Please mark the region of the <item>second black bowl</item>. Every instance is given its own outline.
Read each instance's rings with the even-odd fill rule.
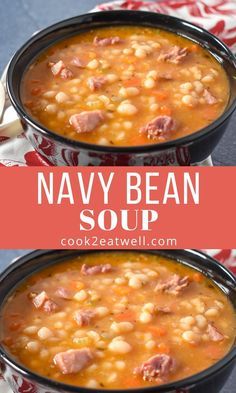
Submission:
[[[236,360],[236,342],[229,353],[211,367],[199,373],[182,380],[155,387],[132,389],[132,393],[218,393],[226,381],[235,366]],[[101,390],[77,387],[60,383],[38,375],[16,362],[14,358],[5,349],[0,342],[0,372],[11,387],[14,393],[21,393],[25,392],[34,393],[56,393],[60,392],[65,393],[99,393]],[[46,267],[80,255],[90,253],[95,251],[79,251],[56,250],[52,251],[36,251],[21,258],[7,268],[0,277],[0,312],[6,298],[12,293],[12,289],[16,286],[28,276],[33,274],[37,271]],[[225,293],[231,301],[236,313],[236,279],[224,266],[208,256],[200,252],[193,250],[144,251],[143,252],[158,254],[175,260],[179,262],[201,271],[210,279],[214,281]],[[104,393],[126,393],[130,390],[103,390]]]

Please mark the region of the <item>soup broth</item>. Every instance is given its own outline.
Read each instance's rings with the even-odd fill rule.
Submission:
[[[57,264],[36,273],[26,279],[12,294],[7,300],[2,312],[1,341],[10,353],[17,361],[36,373],[48,378],[72,385],[103,389],[117,388],[122,389],[157,385],[185,378],[211,366],[226,354],[233,345],[235,338],[236,318],[232,305],[223,292],[211,281],[198,271],[166,258],[146,253],[126,252],[101,252],[83,255],[71,260]]]
[[[227,104],[229,96],[229,84],[225,71],[212,55],[198,44],[176,34],[155,28],[130,26],[117,26],[91,30],[61,41],[50,47],[32,63],[23,78],[21,92],[22,102],[31,116],[48,129],[65,137],[86,143],[113,146],[134,146],[164,142],[188,135],[208,125],[221,115]]]

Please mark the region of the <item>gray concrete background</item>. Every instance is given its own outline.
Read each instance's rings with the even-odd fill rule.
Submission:
[[[107,1],[91,0],[14,0],[0,0],[0,71],[2,70],[16,50],[36,31],[62,19],[78,15],[78,14],[85,13],[97,5]],[[235,113],[225,134],[213,154],[213,160],[215,165],[228,166],[232,166],[236,165],[236,113]]]

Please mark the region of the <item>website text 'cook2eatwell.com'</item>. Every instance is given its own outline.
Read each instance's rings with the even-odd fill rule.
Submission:
[[[39,0],[12,1],[2,0],[0,7],[0,35],[5,38],[0,45],[0,180],[2,185],[0,196],[1,235],[0,240],[0,393],[58,393],[130,391],[134,393],[235,393],[236,375],[236,240],[234,224],[236,220],[235,195],[236,163],[236,2],[232,0],[202,0],[110,1],[100,0],[48,2],[43,8]]]

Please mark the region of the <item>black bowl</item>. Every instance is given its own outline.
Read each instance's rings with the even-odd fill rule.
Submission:
[[[234,346],[226,356],[209,368],[199,373],[182,380],[156,387],[131,389],[136,393],[218,393],[226,381],[234,367],[236,360],[236,341]],[[101,390],[76,387],[56,382],[40,376],[26,369],[15,361],[4,348],[0,342],[0,369],[4,378],[10,385],[14,393],[21,393],[25,392],[32,393],[54,393],[58,392],[69,393],[86,393],[90,392],[97,393]],[[19,259],[8,267],[0,276],[0,310],[4,303],[6,298],[11,294],[15,287],[28,276],[45,267],[65,260],[80,255],[98,251],[73,251],[66,250],[44,251],[40,250],[31,253]],[[159,251],[141,251],[173,258],[178,262],[192,267],[202,272],[212,280],[225,292],[232,303],[236,312],[236,278],[222,265],[208,256],[195,250],[164,250]],[[124,393],[124,390],[104,390],[104,392],[111,393]]]
[[[106,11],[81,15],[58,23],[39,32],[23,45],[14,56],[9,66],[7,78],[7,88],[10,99],[21,119],[27,137],[38,152],[55,165],[89,165],[93,166],[106,165],[132,166],[137,165],[187,165],[199,162],[205,159],[212,153],[225,131],[231,115],[236,106],[236,62],[232,53],[219,39],[203,29],[183,20],[169,16],[150,12],[132,11]],[[174,32],[198,43],[208,50],[223,66],[228,76],[231,89],[229,102],[223,114],[214,122],[199,131],[185,137],[163,143],[132,147],[110,147],[84,143],[68,139],[52,132],[40,124],[29,115],[21,102],[20,91],[22,76],[29,65],[42,51],[57,41],[86,30],[112,25],[129,25],[148,26],[160,28]]]

